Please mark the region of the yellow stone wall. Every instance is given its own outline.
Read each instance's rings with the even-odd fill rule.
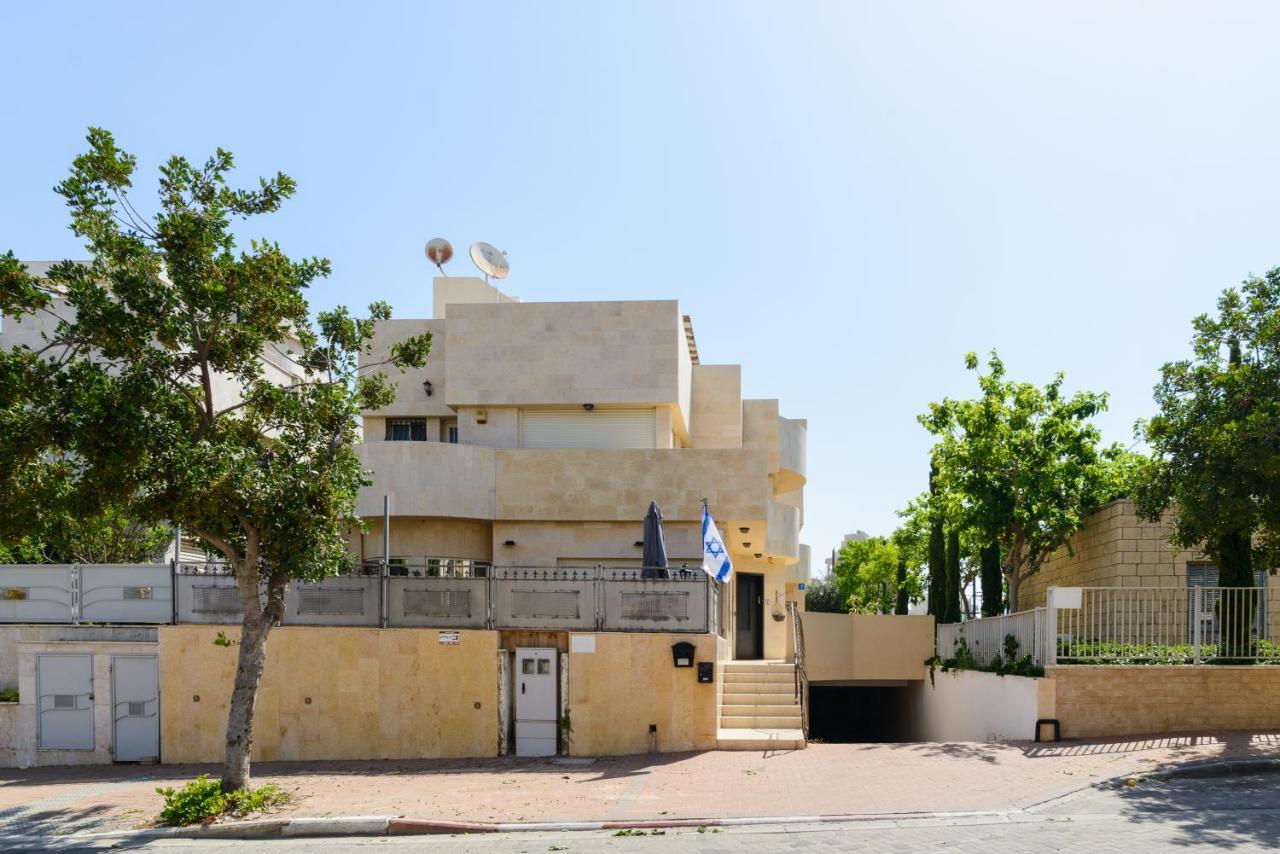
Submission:
[[[416,562],[425,557],[448,557],[487,561],[493,559],[493,524],[487,521],[393,516],[391,523],[391,557],[410,557]],[[351,540],[352,549],[364,559],[376,559],[382,556],[382,518],[376,517],[365,520],[368,529],[365,533],[353,532]]]
[[[1280,668],[1265,666],[1211,666],[1059,666],[1046,669],[1053,687],[1054,716],[1060,720],[1063,738],[1085,738],[1203,731],[1244,730],[1256,731],[1280,729]]]
[[[1169,528],[1165,523],[1155,524],[1139,521],[1131,501],[1119,500],[1105,505],[1088,517],[1085,527],[1072,538],[1069,549],[1065,547],[1056,552],[1042,567],[1040,571],[1022,583],[1018,610],[1045,606],[1048,586],[1185,587],[1187,563],[1204,559],[1194,552],[1174,550],[1168,543]]]
[[[742,442],[741,366],[737,365],[697,365],[692,368],[691,425],[690,432],[693,448],[741,448]]]
[[[305,627],[274,628],[268,642],[268,658],[257,702],[254,757],[260,760],[388,759],[495,756],[498,748],[498,632],[461,630],[458,646],[441,645],[438,630]],[[219,630],[234,639],[239,631],[232,627],[166,626],[159,629],[162,757],[168,763],[220,761],[223,754],[227,709],[234,677],[236,650],[212,644]]]
[[[933,655],[934,622],[932,616],[915,616],[817,613],[810,612],[803,615],[806,656],[806,671],[811,682],[834,682],[864,680],[917,680],[925,678],[924,661]]]
[[[569,751],[572,755],[623,755],[649,752],[649,724],[657,725],[657,751],[666,752],[715,749],[718,718],[717,686],[722,676],[717,671],[715,684],[699,684],[696,680],[696,668],[674,668],[671,645],[682,640],[695,644],[695,661],[716,661],[718,638],[714,635],[688,635],[625,633],[596,633],[594,653],[569,653],[568,708],[572,729]]]

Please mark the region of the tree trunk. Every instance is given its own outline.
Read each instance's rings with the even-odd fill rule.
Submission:
[[[1252,561],[1252,538],[1248,532],[1237,530],[1218,538],[1214,556],[1218,564],[1219,574],[1218,586],[1223,587],[1253,587],[1255,583]]]
[[[236,573],[243,614],[235,680],[228,713],[223,772],[220,786],[224,792],[250,788],[251,779],[251,755],[254,732],[254,721],[257,692],[266,661],[266,642],[273,626],[283,613],[284,582],[272,581],[268,586],[267,602],[264,609],[258,594],[259,578],[257,571],[244,570]]]
[[[1021,571],[1020,567],[1011,564],[1010,569],[1006,577],[1009,601],[1009,613],[1016,613],[1018,609],[1019,593],[1021,579],[1020,577]]]
[[[980,561],[981,565],[980,575],[982,606],[981,611],[983,617],[999,616],[1003,610],[1003,596],[1002,583],[1003,579],[1000,563],[1000,549],[998,544],[992,543],[982,549]]]

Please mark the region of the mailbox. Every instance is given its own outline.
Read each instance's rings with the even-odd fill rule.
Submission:
[[[679,642],[672,645],[674,666],[678,668],[685,667],[693,668],[695,648],[692,643],[686,642]]]
[[[697,681],[700,683],[714,683],[714,662],[698,662],[697,667]]]

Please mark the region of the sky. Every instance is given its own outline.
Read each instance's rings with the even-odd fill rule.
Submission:
[[[292,254],[330,257],[334,274],[312,290],[314,307],[388,300],[399,316],[429,316],[431,273],[421,250],[427,238],[445,236],[460,250],[450,271],[470,274],[464,247],[481,239],[506,249],[512,270],[503,288],[527,301],[677,298],[693,322],[703,363],[741,363],[744,397],[780,398],[782,415],[809,419],[805,541],[813,545],[815,574],[846,531],[891,532],[899,510],[926,486],[930,438],[915,420],[931,401],[976,391],[962,355],[997,348],[1012,378],[1043,383],[1064,370],[1068,388],[1110,392],[1110,410],[1097,420],[1107,439],[1132,444],[1134,421],[1150,414],[1160,364],[1187,354],[1191,317],[1213,309],[1219,291],[1280,263],[1275,199],[1280,197],[1278,4],[1145,2],[546,2],[534,3],[30,3],[8,6],[0,72],[6,130],[0,136],[0,247],[29,260],[84,256],[53,185],[64,176],[90,125],[106,127],[140,160],[140,185],[149,191],[159,163],[175,152],[201,161],[219,146],[234,151],[241,182],[284,170],[300,187],[283,211],[255,226]]]

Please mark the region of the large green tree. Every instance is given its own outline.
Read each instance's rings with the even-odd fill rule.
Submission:
[[[331,269],[324,259],[293,260],[275,243],[260,239],[239,247],[233,222],[276,211],[295,191],[295,181],[281,173],[248,190],[228,186],[233,157],[222,149],[201,165],[175,156],[162,165],[154,214],[144,215],[130,193],[137,162],[105,130],[91,129],[88,148],[56,191],[67,201],[73,232],[85,241],[89,262],[61,262],[38,280],[10,253],[0,258],[0,309],[8,316],[51,314],[56,324],[44,347],[0,353],[0,489],[0,541],[16,541],[37,514],[68,512],[91,516],[116,503],[144,522],[174,521],[223,557],[236,576],[243,612],[229,713],[222,784],[228,790],[249,785],[255,700],[271,628],[283,616],[285,587],[293,579],[319,579],[351,565],[346,538],[365,477],[353,447],[360,410],[390,404],[394,393],[384,363],[357,364],[370,345],[375,321],[390,317],[386,304],[374,303],[368,318],[356,319],[344,307],[312,316],[303,292]],[[431,338],[420,335],[393,345],[389,362],[400,367],[424,365]],[[264,357],[293,366],[296,381],[284,382],[266,372]]]
[[[1280,548],[1280,268],[1252,278],[1220,294],[1216,316],[1202,315],[1193,320],[1192,356],[1164,365],[1154,394],[1159,413],[1139,426],[1139,434],[1149,445],[1153,454],[1137,475],[1136,503],[1140,513],[1150,521],[1158,521],[1171,509],[1172,541],[1181,548],[1204,550],[1219,568],[1219,584],[1231,587],[1253,587],[1255,568],[1274,568]]]
[[[841,595],[848,604],[848,610],[854,613],[893,613],[903,600],[908,604],[919,599],[922,592],[922,576],[919,545],[912,541],[910,532],[901,530],[889,537],[875,537],[845,542],[837,554],[833,575]]]
[[[31,517],[28,522],[41,522],[41,530],[32,529],[12,546],[0,546],[0,563],[137,563],[152,561],[162,554],[173,538],[173,531],[168,525],[143,522],[120,505],[109,505],[92,515],[79,515],[68,512],[47,514]]]
[[[1061,372],[1044,387],[1007,379],[1004,364],[993,351],[983,374],[975,353],[965,355],[966,368],[977,373],[980,395],[968,400],[947,399],[932,405],[919,421],[938,438],[933,452],[938,471],[934,493],[945,496],[950,523],[975,532],[981,542],[1000,546],[1010,609],[1018,610],[1020,585],[1081,527],[1087,512],[1118,494],[1118,462],[1126,455],[1118,446],[1103,447],[1099,431],[1090,419],[1106,408],[1106,394],[1086,392],[1065,396]]]

